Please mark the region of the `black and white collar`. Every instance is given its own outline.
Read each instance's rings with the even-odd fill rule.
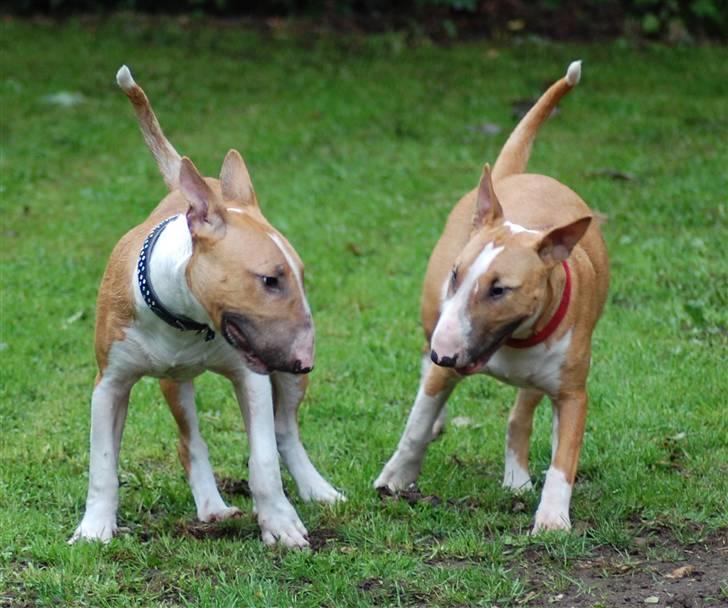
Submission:
[[[179,216],[172,216],[158,224],[146,238],[139,255],[137,267],[137,278],[142,296],[149,309],[165,322],[181,331],[189,331],[206,332],[205,341],[214,340],[215,332],[206,324],[197,322],[187,317],[173,314],[160,301],[152,285],[149,268],[149,264],[154,247],[165,226]]]

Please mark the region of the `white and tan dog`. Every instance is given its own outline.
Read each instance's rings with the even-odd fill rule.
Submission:
[[[429,261],[422,297],[422,320],[429,347],[419,391],[398,448],[375,482],[375,487],[400,490],[417,480],[428,443],[443,428],[446,400],[461,377],[482,372],[520,388],[508,422],[504,486],[519,491],[532,488],[527,462],[534,410],[545,394],[553,403],[552,458],[535,518],[534,531],[570,528],[569,507],[585,425],[587,406],[586,382],[590,364],[591,336],[605,302],[609,280],[608,261],[604,241],[591,211],[576,193],[550,177],[524,173],[535,134],[561,98],[580,81],[581,62],[573,62],[564,77],[549,88],[514,130],[496,161],[492,174],[487,164],[478,188],[464,196],[453,210]]]
[[[142,89],[134,81],[125,65],[117,73],[117,82],[132,102],[144,137],[170,191],[145,222],[129,231],[113,249],[98,295],[95,346],[99,370],[92,398],[89,485],[85,515],[69,542],[81,539],[108,541],[117,530],[118,483],[117,466],[130,389],[142,375],[159,377],[161,390],[179,427],[179,454],[190,484],[199,520],[209,522],[239,516],[239,509],[226,505],[218,491],[206,446],[200,434],[196,414],[193,379],[207,369],[223,375],[232,382],[245,420],[250,446],[249,481],[263,540],[269,545],[277,542],[290,547],[307,546],[307,531],[283,491],[278,458],[280,453],[304,500],[331,502],[344,498],[314,469],[299,438],[297,413],[314,360],[314,328],[303,284],[303,265],[288,241],[261,214],[246,166],[237,150],[230,150],[224,160],[219,180],[202,177],[189,159],[180,156],[165,137]]]

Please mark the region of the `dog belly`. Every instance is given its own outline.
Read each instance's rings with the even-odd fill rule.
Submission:
[[[505,346],[500,349],[493,355],[485,368],[484,372],[508,384],[522,388],[530,388],[542,390],[550,395],[556,394],[560,388],[561,369],[571,342],[571,330],[560,339],[547,348],[545,344],[541,344],[525,349],[516,349]]]

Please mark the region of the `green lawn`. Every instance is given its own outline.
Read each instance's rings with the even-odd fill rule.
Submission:
[[[728,49],[724,47],[668,47],[630,44],[464,43],[442,48],[389,35],[369,38],[293,32],[284,26],[264,36],[251,29],[117,19],[52,25],[4,19],[0,24],[0,99],[2,138],[0,181],[2,296],[0,348],[0,606],[142,606],[549,605],[563,593],[579,606],[612,606],[598,592],[647,563],[660,574],[708,547],[725,565],[728,498]],[[139,133],[131,107],[114,82],[115,71],[126,62],[150,97],[170,140],[206,174],[216,175],[227,148],[237,147],[246,158],[265,214],[289,238],[305,261],[308,291],[317,327],[317,363],[301,419],[303,437],[314,463],[350,500],[333,508],[294,502],[313,538],[313,551],[287,551],[263,547],[247,496],[229,491],[226,498],[246,511],[243,519],[215,526],[195,525],[193,502],[176,454],[176,429],[154,381],[144,380],[134,389],[121,455],[121,535],[107,546],[65,544],[82,514],[87,484],[89,403],[95,372],[93,332],[96,289],[114,242],[154,207],[166,190]],[[576,57],[584,60],[583,80],[540,134],[529,168],[559,178],[610,219],[604,229],[613,264],[610,299],[594,339],[590,412],[572,508],[573,534],[527,537],[539,493],[516,499],[500,488],[505,423],[514,390],[482,376],[461,384],[450,402],[451,415],[470,418],[468,426],[452,427],[430,449],[419,483],[422,500],[382,500],[370,486],[394,448],[416,392],[420,362],[419,292],[428,255],[454,202],[477,183],[483,162],[492,162],[514,123],[510,104],[536,95]],[[247,477],[247,444],[239,411],[226,380],[206,375],[198,381],[200,419],[216,473],[233,481]],[[550,455],[550,407],[538,411],[532,453],[532,471],[539,491]],[[728,600],[728,582],[724,571],[698,605],[717,606]],[[44,99],[61,91],[82,94],[82,101],[67,108]],[[585,582],[583,564],[607,563]],[[499,134],[487,134],[486,123],[501,126]]]

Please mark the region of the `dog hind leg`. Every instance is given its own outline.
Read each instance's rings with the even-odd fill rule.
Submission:
[[[194,386],[192,382],[177,382],[170,379],[161,379],[160,386],[162,393],[178,426],[179,434],[178,454],[187,476],[196,506],[198,520],[205,522],[219,521],[242,515],[238,507],[228,507],[219,493],[209,459],[207,446],[200,433],[196,410]]]

